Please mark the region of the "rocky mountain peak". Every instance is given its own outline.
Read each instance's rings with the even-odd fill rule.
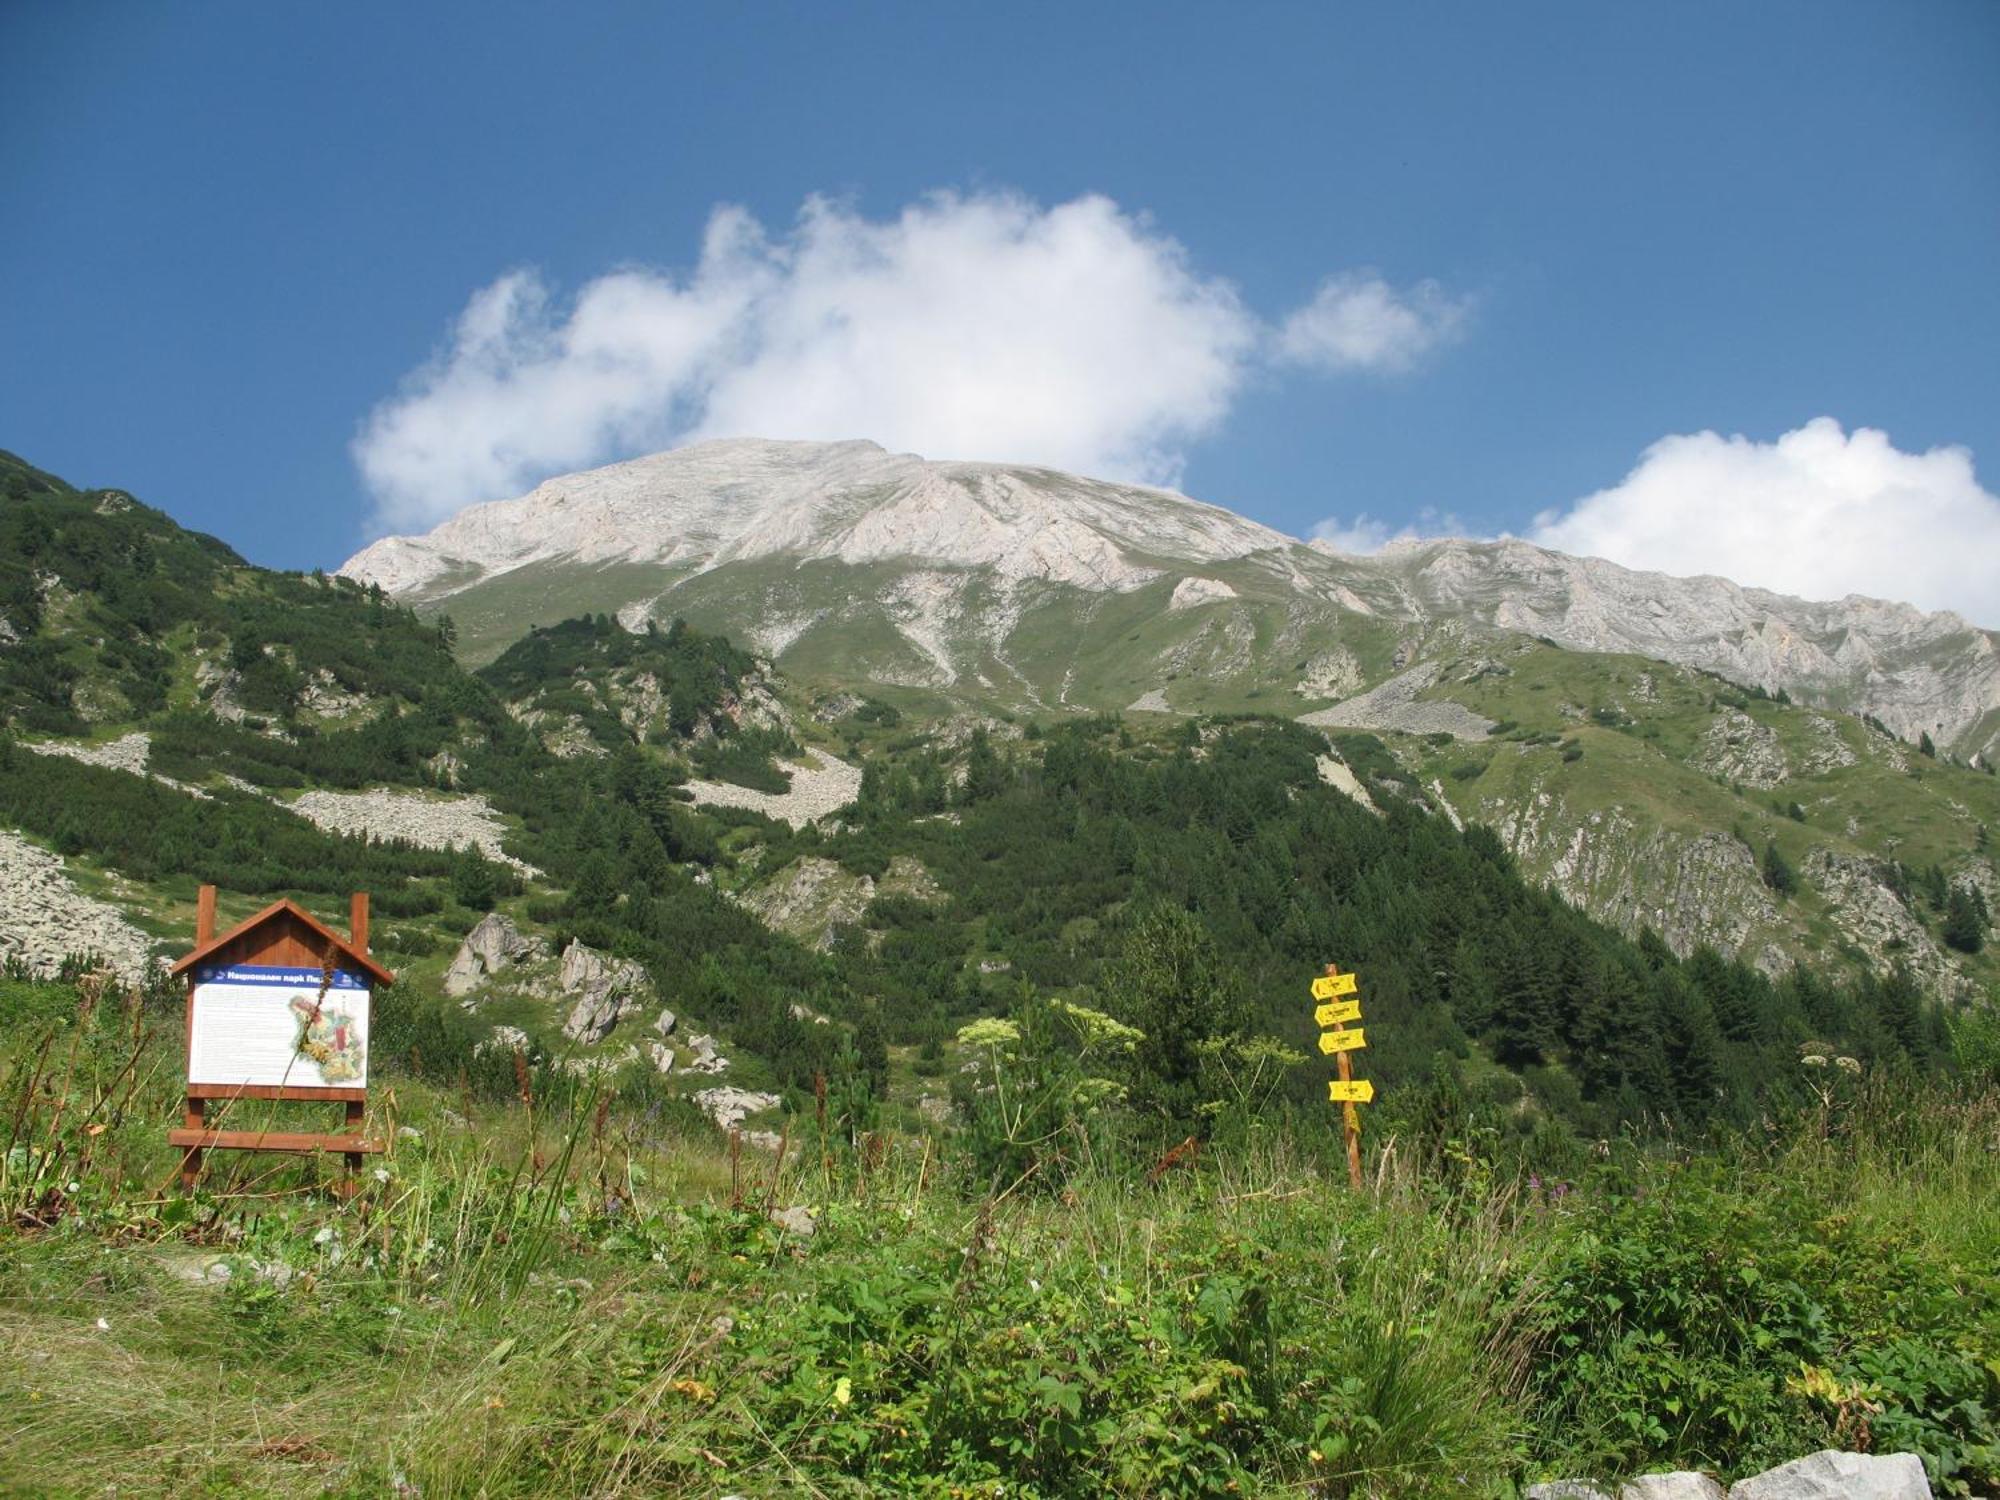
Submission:
[[[1356,615],[1424,631],[1473,628],[1539,635],[1572,650],[1646,655],[1817,704],[1871,713],[1899,735],[1991,755],[2000,739],[2000,641],[1957,616],[1881,600],[1802,601],[1715,577],[1680,578],[1552,551],[1521,540],[1420,539],[1366,557],[1307,542],[1172,491],[1106,482],[1026,465],[934,461],[864,442],[783,442],[744,438],[712,441],[548,480],[522,497],[471,506],[424,536],[383,538],[340,569],[412,602],[469,611],[500,645],[534,621],[606,609],[628,623],[680,614],[777,655],[826,641],[844,660],[865,644],[875,656],[854,675],[883,682],[992,689],[1013,678],[1025,702],[1046,702],[1033,683],[1051,684],[1066,704],[1079,643],[1075,627],[1014,642],[1027,614],[1061,590],[1074,591],[1077,629],[1097,615],[1093,597],[1163,586],[1159,613],[1195,622],[1209,636],[1134,665],[1134,696],[1188,670],[1197,657],[1282,678],[1284,669],[1255,659],[1265,638],[1294,661],[1341,647],[1333,640],[1298,649]],[[1274,608],[1285,620],[1270,637],[1251,618]],[[1034,658],[1066,651],[1069,667]]]

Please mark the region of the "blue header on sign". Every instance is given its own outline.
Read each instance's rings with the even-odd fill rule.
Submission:
[[[305,987],[317,990],[325,976],[321,968],[245,965],[223,966],[198,965],[194,971],[197,984],[209,984]],[[369,987],[366,977],[337,968],[332,974],[330,988],[334,990],[364,990]]]

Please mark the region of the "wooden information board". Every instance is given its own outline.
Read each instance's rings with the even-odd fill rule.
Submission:
[[[351,898],[349,935],[342,937],[287,899],[275,903],[222,934],[215,934],[215,886],[203,886],[198,897],[196,946],[171,969],[188,981],[186,1089],[183,1127],[169,1131],[169,1143],[183,1149],[182,1185],[192,1189],[207,1149],[235,1149],[341,1153],[350,1187],[362,1155],[383,1149],[363,1135],[367,1081],[367,1045],[374,989],[392,985],[394,976],[368,955],[369,896],[358,892]],[[338,1134],[211,1128],[210,1105],[241,1099],[319,1101],[345,1105],[345,1129]]]

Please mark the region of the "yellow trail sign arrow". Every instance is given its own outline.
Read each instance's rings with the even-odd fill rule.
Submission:
[[[1372,1103],[1374,1098],[1374,1084],[1368,1080],[1358,1080],[1344,1081],[1334,1080],[1329,1082],[1329,1102],[1352,1103]]]
[[[1323,976],[1312,981],[1309,991],[1315,1000],[1331,1000],[1343,995],[1357,993],[1358,975],[1351,973],[1332,976]]]
[[[1358,1027],[1352,1030],[1323,1032],[1319,1038],[1319,1047],[1323,1054],[1331,1055],[1361,1049],[1367,1045],[1364,1030]]]
[[[1323,1027],[1347,1024],[1361,1020],[1361,1005],[1359,999],[1345,1002],[1322,1004],[1315,1009],[1314,1016],[1317,1023]]]

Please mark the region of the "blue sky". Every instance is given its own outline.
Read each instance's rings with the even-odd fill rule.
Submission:
[[[1116,7],[25,5],[0,10],[10,86],[0,158],[0,444],[79,482],[122,485],[270,565],[334,565],[383,524],[433,520],[493,475],[524,478],[754,419],[771,434],[803,410],[984,450],[930,457],[1082,458],[1178,486],[1300,535],[1323,523],[1360,544],[1412,523],[1490,534],[1543,527],[1577,550],[1656,549],[1702,523],[1706,494],[1763,496],[1788,530],[1748,535],[1720,559],[1737,570],[1848,515],[1857,567],[1880,555],[1869,528],[1988,523],[1993,482],[1941,444],[2000,465],[2000,14],[1991,3]],[[638,385],[608,395],[547,351],[577,335],[576,306],[625,288],[676,319],[715,311],[686,297],[699,266],[768,283],[698,356],[643,347]],[[794,326],[837,283],[882,321],[852,349],[829,355]],[[1918,557],[1877,590],[2000,616],[2000,605]],[[515,298],[490,369],[454,330],[484,289]],[[978,367],[919,393],[939,328],[964,318]],[[903,377],[814,406],[816,385],[872,350]],[[703,237],[720,205],[738,205],[763,248],[703,261]],[[1059,300],[987,328],[964,284]],[[1104,409],[1037,414],[1035,396],[1063,383],[1127,394]],[[931,256],[964,256],[959,289],[904,299]],[[1656,442],[1709,430],[1749,440],[1655,450],[1634,487],[1620,484]],[[1079,284],[1113,312],[1084,334],[1061,296]],[[1838,571],[1769,581],[1826,593],[1852,581]],[[466,365],[505,402],[468,407]],[[547,432],[549,404],[578,407]]]

